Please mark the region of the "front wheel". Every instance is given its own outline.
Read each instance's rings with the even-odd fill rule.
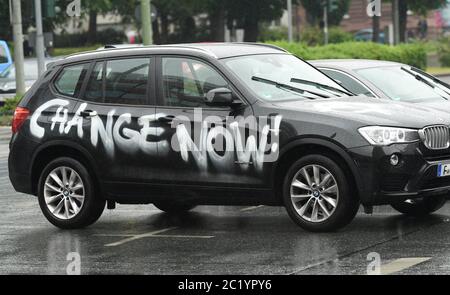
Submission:
[[[444,206],[447,200],[447,196],[446,195],[442,196],[439,196],[424,198],[404,200],[403,202],[391,204],[394,209],[406,215],[413,216],[424,216],[432,213],[438,210]]]
[[[293,164],[286,174],[283,187],[283,196],[286,209],[293,221],[303,228],[309,231],[320,232],[333,231],[345,226],[353,219],[356,214],[359,207],[359,202],[352,189],[344,171],[336,162],[326,156],[318,155],[311,155],[300,159]]]
[[[73,229],[82,228],[95,222],[101,215],[105,206],[105,200],[96,195],[93,181],[88,171],[83,164],[73,158],[61,157],[50,162],[44,169],[41,174],[38,185],[38,198],[40,207],[44,215],[50,223],[60,228],[67,229]]]

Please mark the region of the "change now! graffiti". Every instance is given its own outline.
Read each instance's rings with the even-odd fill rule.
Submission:
[[[88,103],[82,103],[70,119],[68,109],[69,101],[62,99],[53,99],[39,106],[30,118],[30,133],[37,138],[43,138],[47,132],[56,132],[62,135],[68,135],[72,129],[76,129],[76,133],[79,138],[85,138],[83,126],[89,126],[89,136],[90,144],[95,147],[101,142],[108,156],[114,157],[116,148],[126,153],[134,154],[139,151],[152,156],[166,156],[170,150],[179,153],[183,161],[189,161],[191,156],[199,169],[208,169],[209,164],[219,167],[229,166],[238,163],[242,169],[246,169],[252,164],[256,170],[261,170],[264,162],[272,162],[277,160],[279,151],[279,131],[282,118],[279,114],[271,117],[237,117],[229,116],[225,118],[214,116],[208,116],[203,119],[202,109],[195,109],[193,121],[189,118],[184,116],[176,116],[167,127],[160,126],[158,119],[168,116],[163,113],[144,115],[137,118],[138,129],[130,128],[133,119],[131,113],[117,114],[115,109],[111,109],[106,115],[105,122],[98,114],[85,118],[81,115],[88,107]],[[38,120],[47,109],[56,109],[54,114],[50,119],[51,124],[40,124]],[[169,139],[165,134],[168,128],[174,129],[173,135]],[[193,124],[193,122],[200,122],[200,124]],[[153,139],[148,140],[149,136]]]

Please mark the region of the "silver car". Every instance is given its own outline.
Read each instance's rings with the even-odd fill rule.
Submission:
[[[397,101],[419,103],[425,104],[431,106],[442,108],[442,102],[450,100],[450,85],[427,73],[415,67],[395,62],[374,60],[317,60],[310,63],[316,67],[350,91],[356,94],[362,94],[376,98],[389,99]],[[450,110],[450,104],[445,103],[445,108]]]
[[[0,102],[4,102],[5,98],[10,98],[15,96],[16,90],[16,86],[15,65],[14,63],[2,73],[0,75]],[[26,91],[30,88],[38,78],[38,70],[37,59],[32,58],[30,59],[26,59],[24,63],[25,83]],[[57,60],[57,58],[49,58],[44,61],[46,65]]]

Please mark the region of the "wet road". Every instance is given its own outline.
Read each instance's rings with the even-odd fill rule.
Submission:
[[[305,232],[292,223],[283,209],[262,206],[252,207],[221,207],[203,206],[182,217],[174,217],[163,213],[151,205],[133,206],[118,205],[117,210],[107,210],[96,224],[84,230],[67,231],[59,230],[47,222],[40,212],[36,198],[15,192],[9,182],[7,164],[9,129],[0,129],[0,274],[65,274],[73,253],[79,253],[82,274],[366,274],[369,266],[368,256],[380,258],[381,274],[450,274],[450,202],[435,215],[420,219],[405,218],[388,207],[376,208],[373,215],[358,214],[352,224],[337,233],[317,234]]]

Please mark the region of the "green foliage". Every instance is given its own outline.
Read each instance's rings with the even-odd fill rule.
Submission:
[[[308,13],[309,21],[312,24],[317,24],[319,20],[322,20],[323,14],[323,8],[322,1],[316,0],[299,0]],[[351,0],[337,0],[337,9],[329,13],[329,24],[333,26],[339,25],[343,18],[343,17],[348,11],[350,4]]]
[[[369,59],[395,61],[414,66],[422,69],[426,69],[426,52],[424,46],[418,43],[410,44],[404,44],[396,46],[391,46],[369,42],[348,42],[337,44],[332,44],[325,46],[308,46],[303,43],[290,43],[283,41],[271,42],[271,44],[277,45],[302,58],[307,60],[324,59]]]
[[[425,1],[421,0],[409,0],[406,2],[408,5],[408,9],[409,9],[416,13],[422,15],[426,15],[430,9],[431,10],[432,10],[441,8],[445,6],[447,2],[447,0],[429,0]]]
[[[4,105],[1,107],[0,108],[0,115],[11,115],[13,114],[16,107],[22,98],[22,96],[21,95],[17,95],[14,97],[5,99]]]
[[[442,38],[439,42],[438,48],[438,52],[439,60],[442,66],[449,67],[450,67],[450,37],[445,37],[447,38]]]
[[[317,27],[308,27],[302,31],[301,37],[301,41],[311,46],[320,45],[324,45],[324,35],[323,30]],[[329,30],[329,44],[348,42],[353,40],[353,35],[345,31],[338,27],[330,27]]]
[[[260,42],[274,41],[281,40],[287,40],[288,38],[288,29],[285,27],[269,27],[265,26],[261,28],[261,29],[258,40]]]
[[[82,33],[70,34],[64,34],[56,35],[54,39],[54,46],[57,48],[72,47],[81,46],[88,43],[87,41],[88,37],[87,31]],[[111,28],[110,28],[97,32],[96,37],[96,43],[105,45],[106,44],[121,44],[126,41],[126,37],[124,33]]]
[[[84,46],[74,47],[54,48],[52,52],[51,53],[52,56],[65,56],[82,52],[88,51],[92,51],[97,49],[103,46],[105,44],[93,44],[95,45]]]

